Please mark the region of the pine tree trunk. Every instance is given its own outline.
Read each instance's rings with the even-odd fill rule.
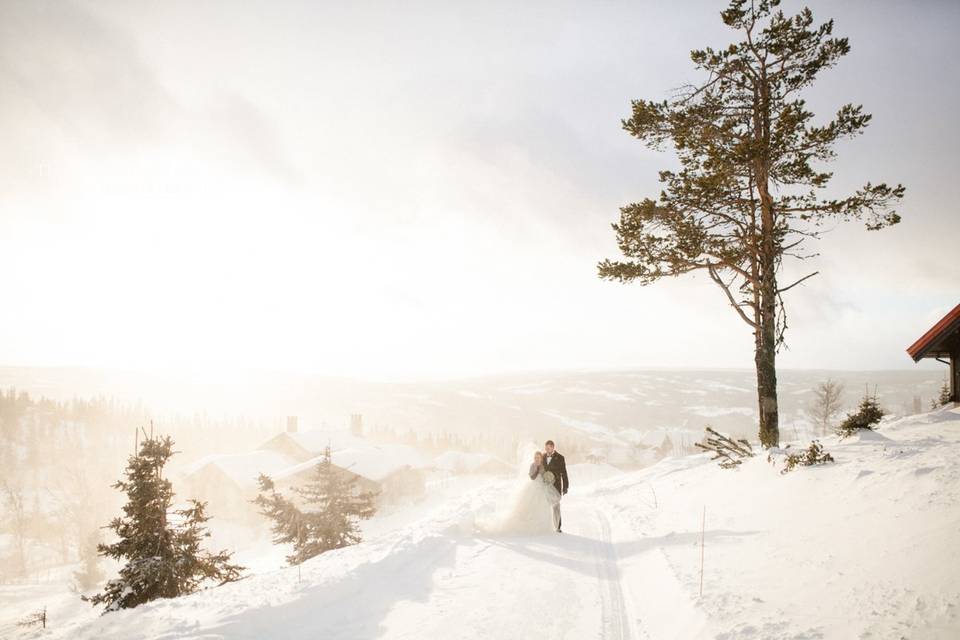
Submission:
[[[760,276],[759,317],[759,325],[757,332],[755,360],[758,388],[759,426],[759,439],[764,448],[779,446],[778,404],[777,393],[776,362],[777,333],[776,320],[776,299],[777,291],[775,226],[773,218],[773,202],[766,185],[766,174],[762,172],[759,187],[761,206]]]
[[[771,127],[768,90],[765,66],[761,66],[760,81],[755,85],[754,100],[754,134],[757,147],[761,151],[756,158],[754,166],[757,191],[760,202],[760,233],[758,257],[760,274],[759,291],[759,308],[755,359],[758,386],[759,438],[764,448],[779,446],[778,404],[777,399],[776,361],[777,334],[776,319],[777,281],[776,274],[778,250],[774,203],[769,187],[769,155]]]
[[[755,360],[757,379],[759,418],[759,439],[764,448],[779,446],[779,438],[777,385],[775,359],[776,355],[774,321],[767,322],[765,318],[760,329],[761,339],[755,355]]]

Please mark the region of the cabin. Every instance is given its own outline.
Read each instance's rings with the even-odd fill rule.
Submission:
[[[252,520],[255,512],[249,501],[257,495],[257,479],[261,473],[271,476],[297,464],[297,460],[276,452],[259,450],[240,454],[213,454],[196,461],[185,469],[183,475],[183,491],[178,493],[184,498],[198,499],[207,503],[210,516],[244,522]]]
[[[288,430],[271,438],[259,446],[258,450],[275,452],[293,459],[298,463],[308,461],[322,455],[327,446],[333,451],[364,445],[365,441],[350,430],[344,429],[311,429],[303,431],[297,431],[295,424],[292,429],[288,423]]]
[[[331,451],[331,461],[334,467],[347,478],[355,481],[356,490],[376,492],[378,508],[423,497],[426,477],[423,469],[424,463],[421,455],[414,448],[400,445],[390,446],[375,446],[367,444]],[[313,478],[317,464],[323,459],[321,455],[284,470],[273,478],[281,490],[296,486],[301,486]]]
[[[303,485],[312,479],[327,447],[331,447],[331,461],[340,472],[355,480],[357,490],[376,492],[378,507],[415,500],[423,496],[426,482],[425,459],[415,448],[403,445],[371,445],[345,431],[314,430],[301,433],[289,431],[272,438],[255,451],[239,454],[216,454],[205,457],[188,466],[183,473],[184,497],[208,502],[210,515],[239,522],[257,520],[256,509],[249,503],[257,496],[257,479],[261,473],[271,476],[279,490],[292,496],[291,488]]]
[[[949,366],[949,383],[952,402],[960,402],[960,395],[958,391],[960,387],[960,368],[957,363],[960,359],[960,305],[957,305],[906,350],[916,363],[925,358],[932,358]]]

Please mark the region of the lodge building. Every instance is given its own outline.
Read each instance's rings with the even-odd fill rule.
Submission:
[[[949,373],[951,400],[955,402],[960,402],[960,359],[960,304],[947,314],[907,349],[907,353],[917,362],[924,358],[933,358],[949,366]]]

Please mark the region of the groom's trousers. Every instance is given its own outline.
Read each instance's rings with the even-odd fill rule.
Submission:
[[[561,530],[562,521],[560,505],[559,499],[556,504],[552,508],[552,520],[554,527],[557,532]]]

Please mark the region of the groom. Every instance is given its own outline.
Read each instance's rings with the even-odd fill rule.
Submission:
[[[561,496],[566,494],[569,487],[569,483],[567,473],[564,457],[555,450],[555,443],[551,440],[547,440],[545,444],[544,463],[544,473],[548,472],[552,472],[554,478],[553,483],[558,492]],[[553,522],[557,532],[561,532],[561,527],[562,521],[559,501],[553,508]]]

